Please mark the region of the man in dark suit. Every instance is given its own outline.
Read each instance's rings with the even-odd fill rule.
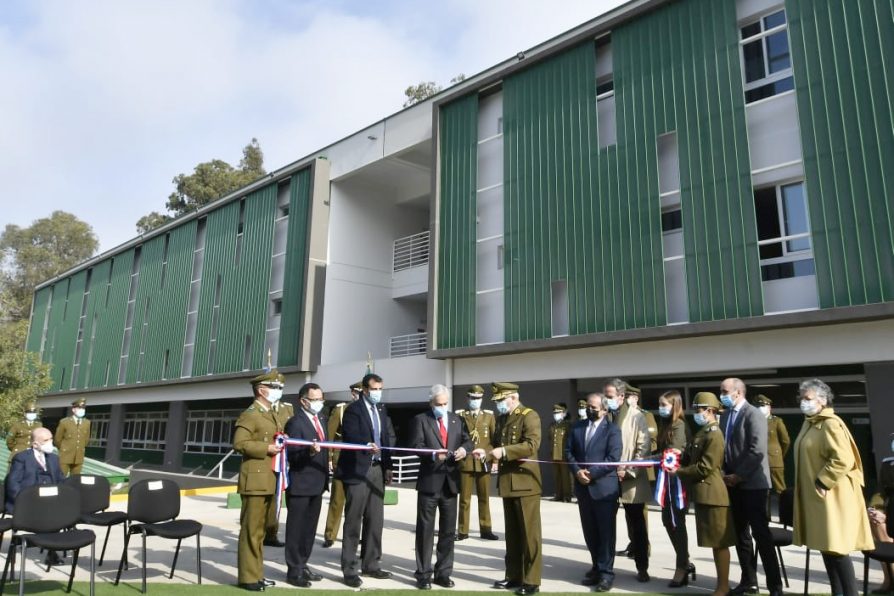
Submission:
[[[325,433],[326,423],[319,415],[324,404],[322,389],[316,383],[307,383],[300,388],[298,395],[300,409],[285,425],[285,432],[290,438],[314,441],[314,445],[307,447],[288,447],[289,469],[288,512],[286,528],[285,560],[287,565],[287,583],[299,587],[311,587],[311,582],[321,580],[322,576],[309,569],[307,563],[312,552],[315,534],[321,510],[322,496],[329,486],[328,450],[322,448],[315,442],[328,440]]]
[[[616,533],[616,517],[618,506],[619,486],[616,468],[609,466],[597,466],[583,467],[582,463],[619,462],[622,450],[622,439],[619,427],[607,420],[603,394],[591,393],[587,398],[587,419],[575,422],[566,445],[565,456],[575,480],[574,492],[577,498],[585,542],[590,553],[592,565],[583,581],[583,585],[594,586],[596,591],[605,592],[610,590],[613,586]]]
[[[719,423],[725,437],[724,470],[724,481],[728,488],[731,510],[737,536],[737,552],[741,569],[741,581],[730,593],[736,595],[758,593],[756,565],[751,535],[754,536],[766,576],[767,586],[771,596],[782,595],[782,583],[778,561],[769,527],[767,500],[771,484],[769,468],[767,441],[767,419],[761,412],[746,401],[746,387],[742,379],[728,378],[720,384],[720,399],[726,410]]]
[[[49,429],[41,427],[34,429],[31,433],[31,448],[20,452],[12,459],[9,472],[5,481],[6,503],[6,513],[13,513],[16,498],[24,488],[37,485],[54,485],[62,483],[64,479],[58,457],[54,452],[53,445],[53,436]]]
[[[341,559],[341,564],[345,584],[354,589],[362,585],[360,574],[379,579],[388,579],[391,573],[381,569],[380,562],[384,512],[384,489],[386,484],[390,484],[392,475],[390,452],[379,447],[395,446],[394,432],[385,407],[381,404],[383,379],[372,372],[363,377],[361,398],[345,408],[342,423],[342,436],[345,443],[366,444],[371,448],[367,451],[344,450],[339,457],[335,475],[345,485],[346,499]],[[361,527],[363,546],[361,554],[362,562],[356,554],[361,537]]]
[[[431,455],[420,454],[420,470],[417,482],[416,569],[415,575],[418,589],[432,589],[432,574],[437,585],[448,588],[454,587],[454,583],[450,577],[453,570],[455,533],[457,518],[457,496],[460,484],[460,471],[458,463],[471,451],[473,444],[465,425],[457,415],[448,411],[449,389],[443,385],[434,385],[430,392],[430,411],[416,416],[413,420],[410,446],[414,448],[423,448],[443,450]],[[439,512],[439,528],[436,563],[433,571],[431,563],[434,537],[435,510]]]

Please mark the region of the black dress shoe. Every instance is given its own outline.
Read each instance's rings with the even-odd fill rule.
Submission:
[[[239,584],[239,587],[245,590],[258,592],[265,591],[265,586],[260,582],[256,582],[254,583],[245,583]]]
[[[329,548],[333,546],[334,542],[333,540],[325,539],[322,543],[322,547],[325,548]]]
[[[539,586],[533,585],[525,584],[513,592],[519,596],[524,596],[532,594],[535,594],[539,592]]]
[[[459,532],[456,536],[455,540],[458,541],[464,540],[468,538],[469,536],[468,534],[460,533]]]
[[[345,576],[344,581],[345,585],[352,588],[359,588],[363,583],[360,577],[356,576]]]
[[[290,578],[286,580],[288,584],[296,587],[307,588],[312,587],[311,581],[303,577],[295,579]]]
[[[611,591],[612,587],[612,582],[607,580],[602,580],[595,586],[594,590],[597,592],[607,592]]]
[[[482,531],[481,534],[481,539],[488,540],[499,540],[499,537],[491,531]]]
[[[381,569],[376,569],[378,570],[366,571],[361,574],[367,577],[371,577],[377,579],[388,579],[392,577],[391,572],[385,571]]]
[[[416,588],[422,590],[432,590],[432,582],[426,579],[422,580],[416,580]]]
[[[771,589],[769,592],[769,596],[783,596],[783,591],[781,587],[777,587],[779,588]]]
[[[263,546],[278,547],[284,547],[285,543],[277,538],[268,538],[263,541]]]
[[[595,586],[600,583],[600,579],[597,577],[585,576],[581,583],[582,585],[587,586]]]
[[[632,545],[633,544],[629,543],[628,544],[623,550],[619,550],[615,552],[616,556],[625,556],[632,555]]]
[[[650,581],[650,577],[647,571],[641,570],[636,573],[637,574],[636,578],[638,582],[643,583],[648,582]]]
[[[263,578],[257,582],[267,587],[275,586],[276,582],[275,581],[264,578]]]
[[[506,579],[495,581],[491,588],[498,589],[510,589],[522,587],[522,583]]]
[[[323,578],[323,576],[314,572],[309,569],[305,569],[301,577],[307,580],[312,582],[321,581]]]
[[[453,588],[455,585],[454,581],[448,577],[437,577],[434,579],[434,583],[442,587],[447,588]]]
[[[751,595],[758,594],[758,586],[754,585],[744,584],[740,584],[730,590],[729,594],[732,596]]]

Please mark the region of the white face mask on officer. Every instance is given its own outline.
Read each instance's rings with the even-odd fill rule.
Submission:
[[[480,409],[482,402],[482,398],[469,398],[468,402],[470,410],[474,411],[478,411]]]
[[[583,419],[587,417],[587,412],[586,408],[579,408],[578,411],[579,418]]]
[[[37,418],[37,414],[34,412],[27,412],[24,417],[26,421],[31,422],[35,421]]]
[[[85,414],[86,413],[84,408],[75,408],[73,411],[74,415],[78,418],[84,418]]]
[[[758,409],[760,410],[762,414],[769,418],[770,415],[770,410],[769,406],[764,405],[760,405]]]
[[[561,422],[564,418],[564,414],[560,412],[554,412],[553,417],[555,422]]]
[[[277,403],[281,399],[283,391],[281,388],[276,388],[267,386],[267,392],[266,399],[272,404]]]

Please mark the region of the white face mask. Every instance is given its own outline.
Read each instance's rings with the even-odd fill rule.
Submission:
[[[316,401],[308,401],[309,406],[309,410],[314,414],[319,414],[322,410],[324,406],[324,400],[318,400]]]
[[[74,415],[78,418],[83,418],[85,415],[85,409],[83,408],[75,408],[74,411]]]
[[[276,388],[268,387],[266,399],[273,405],[281,399],[283,390]]]
[[[894,452],[894,440],[892,440],[891,447],[891,451]]]
[[[24,417],[27,421],[32,422],[36,420],[37,418],[37,414],[33,412],[27,412]]]
[[[580,408],[578,411],[579,418],[583,419],[587,417],[587,412],[586,408]]]
[[[554,413],[553,416],[555,422],[561,422],[564,418],[564,414],[560,413]]]
[[[810,400],[802,400],[800,403],[800,409],[804,415],[809,417],[813,416],[819,412],[821,408],[820,404],[814,401]]]
[[[634,397],[628,397],[627,396],[626,401],[627,406],[632,408],[637,406],[638,404],[638,398]]]
[[[768,418],[770,414],[770,410],[769,406],[763,405],[759,406],[759,410]]]
[[[477,398],[475,399],[469,399],[468,403],[471,410],[476,411],[480,409],[482,403],[482,399],[481,398]]]
[[[54,447],[51,441],[47,443],[44,443],[40,445],[40,450],[45,454],[50,454],[54,452]]]

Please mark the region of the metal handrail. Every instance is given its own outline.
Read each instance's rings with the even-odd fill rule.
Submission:
[[[236,453],[232,448],[206,475],[206,477],[211,477],[214,473],[217,469],[219,479],[223,479],[223,465],[230,457]]]
[[[406,456],[394,456],[391,458],[393,466],[393,482],[400,483],[417,480],[420,466],[419,456],[413,455],[408,455]]]
[[[427,334],[423,332],[391,337],[389,343],[389,352],[391,358],[405,357],[414,355],[425,354],[427,350]]]
[[[401,238],[395,239],[393,245],[393,262],[392,273],[411,268],[428,264],[429,260],[430,231],[425,231],[413,235]]]

